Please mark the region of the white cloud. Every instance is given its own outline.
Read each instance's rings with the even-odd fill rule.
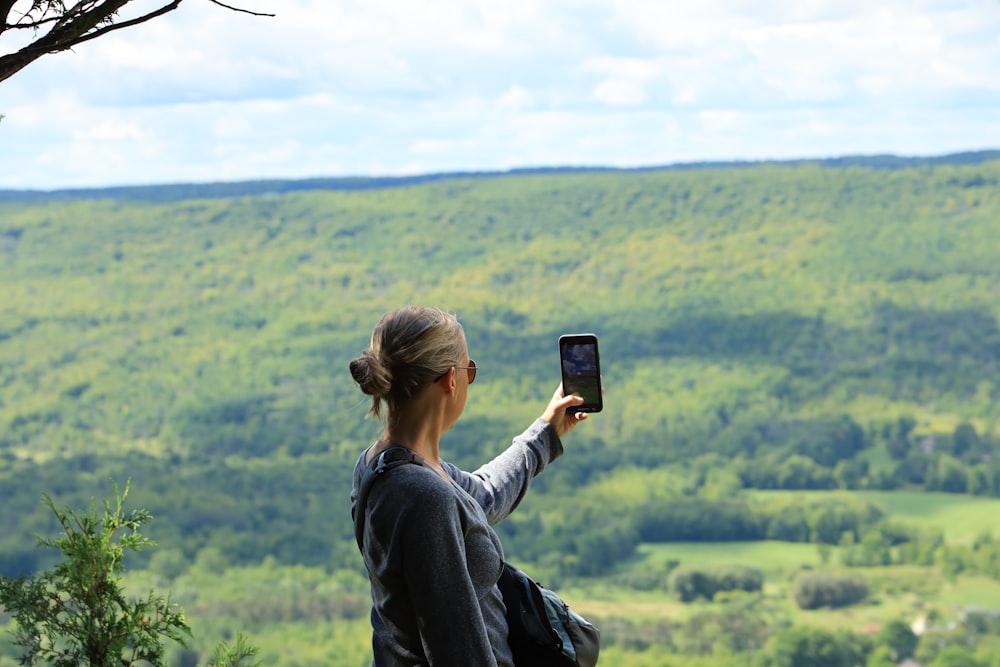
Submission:
[[[139,141],[146,138],[146,134],[136,123],[124,123],[120,124],[108,122],[103,122],[91,128],[85,128],[74,135],[77,140],[103,142],[130,141]]]
[[[676,161],[835,155],[847,152],[924,154],[998,146],[1000,109],[1000,12],[985,0],[779,0],[753,4],[731,0],[677,3],[648,0],[420,0],[404,4],[394,0],[242,0],[239,6],[278,13],[274,19],[235,14],[210,3],[187,3],[161,19],[87,43],[70,53],[47,56],[0,86],[0,187],[49,187],[340,174],[384,174],[578,164],[645,165]]]
[[[418,155],[432,154],[435,155],[445,155],[456,152],[474,150],[478,147],[478,142],[473,140],[417,139],[411,143],[409,149],[411,154]]]
[[[744,113],[738,111],[728,110],[706,110],[699,113],[698,117],[703,128],[709,132],[726,132],[736,129],[740,127],[745,117]]]
[[[528,90],[518,85],[512,85],[497,101],[497,106],[504,109],[517,110],[525,109],[535,104],[535,98]]]
[[[633,81],[618,79],[612,79],[600,83],[594,91],[594,98],[612,106],[627,106],[638,105],[646,100],[646,94],[643,86]]]
[[[595,72],[606,75],[614,75],[638,81],[647,82],[655,79],[660,75],[662,68],[661,62],[647,58],[632,58],[610,57],[603,57],[589,58],[583,65],[582,70],[590,72]]]
[[[647,87],[660,76],[661,65],[658,61],[650,59],[607,57],[589,58],[582,67],[583,72],[592,72],[609,77],[598,83],[593,92],[593,98],[611,106],[633,106],[642,104],[648,99]]]

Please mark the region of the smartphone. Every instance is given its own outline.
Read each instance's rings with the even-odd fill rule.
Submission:
[[[563,391],[565,395],[575,394],[584,398],[584,403],[571,409],[582,412],[600,412],[603,408],[603,395],[601,381],[600,361],[597,336],[592,333],[560,335],[559,345]]]

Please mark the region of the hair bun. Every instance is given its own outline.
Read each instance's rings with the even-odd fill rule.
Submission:
[[[360,357],[350,362],[350,371],[353,378],[363,392],[367,395],[383,398],[387,396],[391,388],[391,372],[371,350],[366,350]]]

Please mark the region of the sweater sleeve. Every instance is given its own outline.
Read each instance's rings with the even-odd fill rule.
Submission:
[[[443,464],[453,480],[475,499],[483,509],[490,524],[495,525],[508,516],[520,503],[527,491],[531,480],[543,471],[547,464],[559,457],[563,452],[562,443],[554,427],[548,422],[539,417],[523,432],[514,438],[512,444],[500,455],[471,473],[463,471],[455,466],[447,463]]]

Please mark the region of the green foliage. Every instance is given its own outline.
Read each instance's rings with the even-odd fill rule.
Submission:
[[[71,509],[58,510],[49,496],[43,496],[43,504],[51,510],[64,534],[59,538],[39,539],[39,546],[58,547],[63,557],[51,570],[13,580],[0,576],[0,609],[13,618],[12,644],[24,648],[19,664],[34,664],[39,660],[58,667],[75,667],[83,663],[96,667],[110,667],[151,664],[158,667],[168,665],[168,639],[183,647],[193,637],[183,611],[179,606],[149,590],[144,598],[131,598],[126,594],[124,557],[127,551],[138,552],[152,543],[138,531],[152,517],[146,509],[136,509],[126,514],[124,504],[131,489],[131,479],[122,492],[115,484],[115,504],[105,501],[103,514],[99,516],[92,503],[89,513],[79,514]],[[260,652],[241,632],[233,644],[219,641],[207,667],[260,667],[250,660]],[[198,654],[184,653],[172,664],[195,665]],[[0,653],[0,666],[5,661]]]
[[[894,665],[912,657],[918,643],[918,638],[909,625],[899,619],[892,619],[879,630],[875,640],[878,645],[884,647],[888,650],[888,655],[893,661]]]
[[[164,640],[182,642],[191,633],[182,612],[167,599],[157,596],[151,590],[144,599],[127,600],[120,579],[126,550],[138,551],[149,542],[138,530],[150,517],[147,511],[139,509],[126,513],[123,505],[130,489],[127,484],[123,493],[115,487],[116,505],[105,502],[104,514],[99,516],[94,507],[86,514],[57,509],[49,496],[44,497],[44,503],[55,515],[64,533],[62,537],[40,540],[40,545],[58,548],[65,558],[50,571],[15,581],[0,577],[0,603],[12,614],[17,626],[15,643],[24,648],[21,664],[33,664],[37,659],[59,667],[73,667],[85,663],[94,667],[115,667],[142,663],[163,664]]]
[[[258,648],[250,644],[244,635],[238,634],[235,642],[231,645],[223,641],[218,645],[214,654],[207,667],[260,667],[261,663],[249,661],[260,653]]]
[[[869,593],[869,586],[863,578],[856,576],[846,576],[822,572],[804,572],[797,577],[793,584],[793,596],[796,604],[800,609],[812,610],[826,607],[835,608],[853,605],[865,599]]]
[[[761,598],[756,597],[725,605],[716,605],[721,608],[700,610],[688,617],[672,638],[676,645],[678,652],[687,655],[717,655],[720,659],[730,655],[730,662],[755,653],[761,649],[770,637],[778,631],[778,624],[768,609],[759,604]]]
[[[870,643],[864,638],[845,631],[833,632],[824,629],[804,627],[793,627],[774,636],[755,660],[755,667],[842,667],[846,665],[863,665],[872,649]]]
[[[995,542],[991,532],[985,532],[978,536],[971,545],[967,544],[946,545],[936,552],[937,559],[943,566],[946,572],[955,575],[962,573],[973,575],[983,575],[1000,581],[1000,542]]]
[[[975,658],[974,654],[965,647],[952,645],[953,646],[947,646],[941,650],[930,664],[930,667],[985,667],[984,664]]]
[[[898,667],[899,661],[895,658],[891,649],[886,646],[877,646],[868,657],[865,667]]]
[[[679,567],[671,573],[669,581],[670,590],[683,602],[691,602],[699,598],[711,601],[717,594],[735,591],[750,593],[758,593],[763,590],[764,576],[759,569],[742,566],[730,566],[725,568],[706,569],[691,567]]]

